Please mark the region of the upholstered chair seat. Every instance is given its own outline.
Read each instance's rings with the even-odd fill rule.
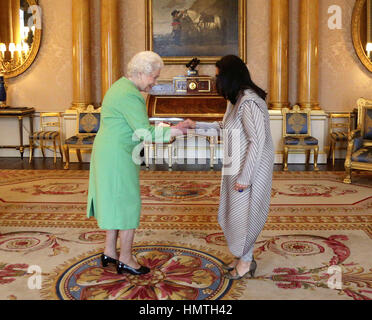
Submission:
[[[352,154],[352,161],[368,163],[372,163],[372,147],[364,147],[360,149]]]
[[[336,141],[347,141],[348,137],[348,133],[346,132],[333,132],[330,134],[330,138],[331,137]]]
[[[306,136],[308,137],[300,137],[302,138],[294,137],[285,137],[284,140],[284,145],[295,145],[299,146],[301,145],[303,146],[318,145],[318,140],[315,138],[311,136]]]
[[[60,133],[55,131],[47,131],[43,132],[37,132],[30,136],[30,139],[35,140],[52,140],[58,137],[59,137]]]
[[[71,145],[93,145],[95,137],[96,136],[90,136],[76,135],[66,139],[65,143]]]

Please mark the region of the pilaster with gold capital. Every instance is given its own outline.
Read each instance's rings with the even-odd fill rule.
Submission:
[[[289,0],[271,0],[271,49],[270,72],[269,109],[278,110],[289,106],[288,95],[288,84],[289,80],[288,65],[289,35]]]

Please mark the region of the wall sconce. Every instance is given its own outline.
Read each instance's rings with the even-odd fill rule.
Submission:
[[[21,66],[25,62],[28,57],[30,53],[30,48],[28,44],[24,42],[20,43],[9,43],[8,48],[7,48],[6,44],[2,43],[0,45],[0,73],[8,72],[17,68]]]

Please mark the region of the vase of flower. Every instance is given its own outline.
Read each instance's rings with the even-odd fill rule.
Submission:
[[[6,97],[7,99],[6,92],[4,78],[1,74],[0,76],[0,107],[6,107]]]

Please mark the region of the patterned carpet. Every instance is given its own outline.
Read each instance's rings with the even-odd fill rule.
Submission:
[[[117,275],[113,267],[101,268],[99,258],[104,242],[104,232],[98,229],[96,220],[85,218],[88,171],[64,171],[0,170],[0,299],[67,299],[130,299],[247,300],[260,299],[349,300],[372,299],[372,175],[365,173],[356,174],[352,185],[342,184],[344,172],[274,172],[272,204],[268,221],[255,246],[255,255],[258,265],[255,278],[233,281],[224,279],[221,264],[231,259],[217,221],[220,181],[220,172],[165,172],[141,171],[141,189],[143,204],[140,228],[136,231],[134,251],[140,263],[151,267],[151,273],[140,277]]]

